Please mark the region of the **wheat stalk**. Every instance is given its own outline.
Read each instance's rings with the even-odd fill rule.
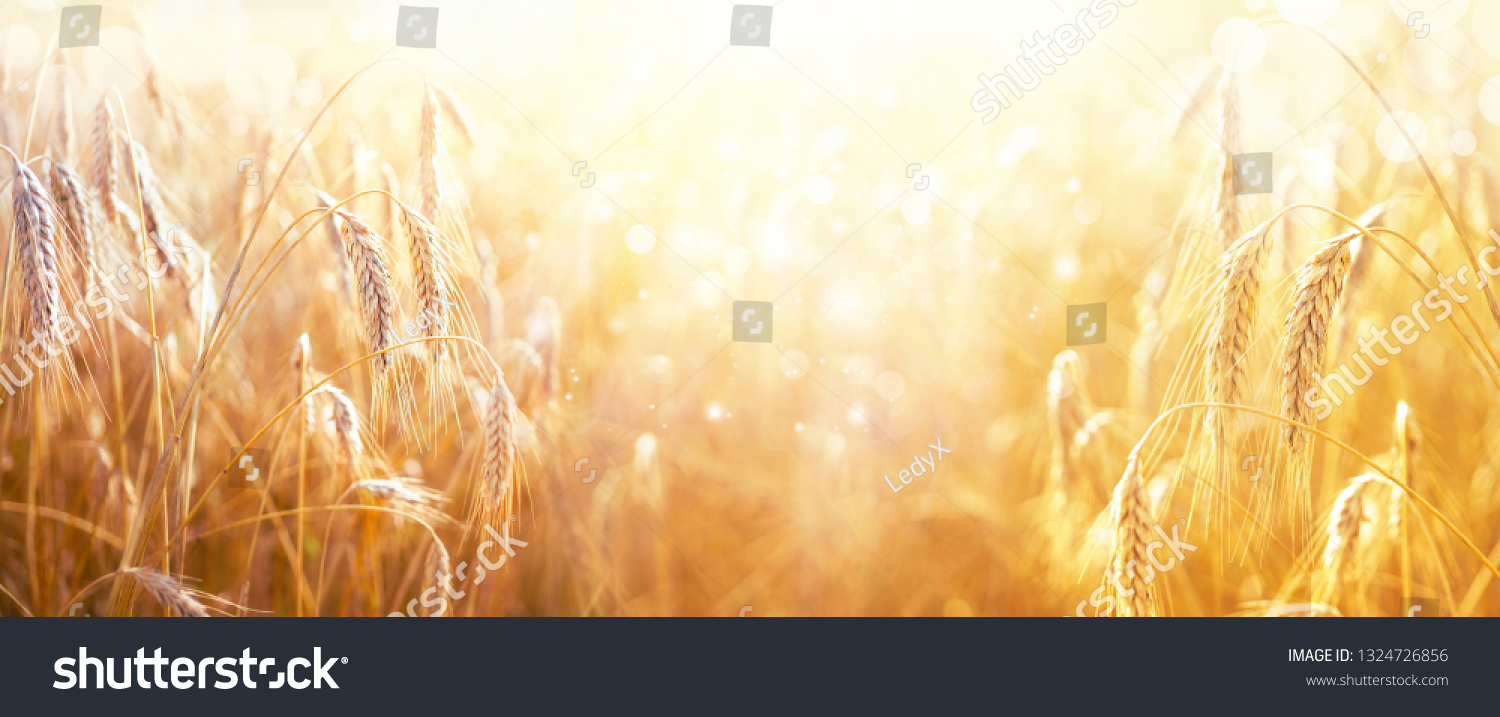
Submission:
[[[15,178],[13,189],[13,204],[18,266],[26,301],[28,318],[33,340],[41,340],[45,350],[60,342],[60,283],[53,207],[38,177],[12,153]]]
[[[1345,291],[1335,317],[1340,326],[1333,349],[1340,355],[1354,342],[1359,330],[1359,312],[1362,300],[1361,286],[1368,283],[1373,278],[1370,271],[1374,257],[1381,252],[1373,241],[1356,228],[1337,237],[1336,240],[1349,240],[1350,264],[1347,281],[1353,282]],[[1376,226],[1381,220],[1389,203],[1383,202],[1372,207],[1357,218],[1357,224],[1367,228]]]
[[[95,111],[91,132],[92,158],[90,166],[90,178],[93,189],[98,195],[100,205],[107,221],[112,224],[118,221],[117,211],[118,171],[116,160],[116,130],[113,112],[105,96],[100,101]]]
[[[441,541],[435,539],[429,551],[429,557],[426,567],[426,575],[432,576],[436,580],[440,580],[443,576],[452,574],[451,559],[447,550]],[[449,604],[439,610],[439,614],[445,614],[451,617],[456,606]],[[429,616],[439,616],[429,612]],[[426,584],[426,577],[424,575],[424,584]],[[430,585],[436,585],[436,581]]]
[[[345,171],[348,176],[348,194],[355,194],[370,188],[369,159],[376,153],[367,151],[361,134],[356,128],[350,127],[344,130],[342,134],[349,164]],[[358,197],[345,204],[349,211],[360,212],[367,200],[363,197]]]
[[[1217,281],[1210,299],[1210,321],[1206,340],[1205,363],[1208,401],[1238,404],[1246,394],[1247,356],[1255,331],[1264,265],[1269,253],[1269,221],[1236,240],[1221,258]],[[1209,435],[1218,442],[1224,438],[1224,413],[1216,409],[1207,411],[1205,420]]]
[[[342,390],[332,386],[322,386],[317,392],[329,396],[331,404],[326,419],[335,437],[340,455],[352,468],[356,459],[363,451],[363,443],[360,434],[358,413],[353,403]]]
[[[19,143],[19,137],[17,137],[16,122],[14,115],[10,108],[2,103],[0,103],[0,145],[9,146],[14,146]]]
[[[1413,465],[1422,440],[1421,432],[1406,401],[1401,401],[1397,404],[1394,430],[1396,459],[1391,472],[1409,488],[1415,490],[1416,471]],[[1410,529],[1413,516],[1409,513],[1409,501],[1399,486],[1392,486],[1389,526],[1398,542],[1402,596],[1412,596],[1411,543]]]
[[[1129,360],[1138,370],[1131,372],[1127,393],[1127,406],[1138,415],[1144,417],[1153,415],[1154,368],[1165,330],[1162,304],[1168,289],[1167,276],[1159,271],[1148,274],[1135,298],[1137,309],[1137,325],[1140,329],[1129,354]]]
[[[1218,192],[1215,198],[1214,219],[1220,235],[1221,242],[1226,245],[1240,236],[1240,225],[1235,188],[1236,180],[1233,163],[1239,142],[1240,120],[1238,115],[1236,87],[1233,73],[1225,71],[1221,80],[1220,151]]]
[[[290,361],[296,395],[301,396],[307,393],[312,384],[312,374],[310,348],[310,339],[308,333],[302,333],[294,345]],[[302,399],[303,412],[307,428],[310,433],[315,427],[315,421],[311,396],[307,396]]]
[[[477,135],[475,123],[472,116],[461,99],[448,88],[440,85],[432,85],[435,96],[443,111],[452,121],[457,132],[466,145],[473,146]]]
[[[1282,389],[1281,415],[1296,422],[1308,425],[1315,423],[1315,410],[1304,401],[1307,393],[1318,386],[1316,376],[1321,371],[1329,341],[1329,325],[1343,288],[1350,263],[1350,255],[1347,239],[1337,239],[1323,244],[1299,269],[1293,291],[1293,301],[1285,322],[1286,337],[1281,359]],[[1294,452],[1306,444],[1306,434],[1298,428],[1286,425],[1282,431],[1287,443]]]
[[[350,489],[369,501],[383,503],[412,514],[430,523],[451,523],[452,519],[442,512],[441,505],[447,500],[441,492],[423,485],[419,479],[404,477],[362,479],[353,483]]]
[[[422,109],[417,160],[417,180],[418,210],[424,217],[439,218],[445,200],[441,165],[443,154],[442,124],[437,96],[432,86],[428,85],[424,94],[424,101]]]
[[[54,162],[51,166],[50,176],[52,192],[55,198],[62,225],[66,228],[67,234],[73,238],[75,251],[81,261],[86,286],[91,285],[97,276],[96,256],[94,243],[96,228],[96,211],[84,188],[81,180],[70,166],[61,162]]]
[[[1133,591],[1130,596],[1118,595],[1117,614],[1123,617],[1141,617],[1153,615],[1154,600],[1152,596],[1153,588],[1140,576],[1152,574],[1147,548],[1150,543],[1150,500],[1141,476],[1138,461],[1132,455],[1121,480],[1115,488],[1112,509],[1112,521],[1114,528],[1114,545],[1110,562],[1114,575]]]
[[[209,617],[206,608],[197,598],[194,591],[187,588],[170,576],[149,568],[128,567],[120,571],[132,578],[150,595],[158,602],[180,616],[191,617]]]
[[[425,486],[418,479],[402,477],[366,479],[355,482],[351,489],[379,500],[399,502],[411,505],[428,505],[445,501],[441,493]]]
[[[1088,409],[1084,404],[1082,377],[1079,370],[1077,353],[1069,350],[1059,353],[1054,359],[1047,383],[1048,429],[1052,444],[1052,457],[1049,473],[1050,481],[1055,491],[1053,502],[1060,507],[1071,502],[1077,480],[1076,469],[1069,446],[1085,420]]]
[[[1392,473],[1409,487],[1415,489],[1416,472],[1414,466],[1414,462],[1422,442],[1422,434],[1409,406],[1405,401],[1398,401],[1396,410],[1394,430],[1396,458]],[[1396,495],[1404,494],[1397,488]]]
[[[1321,565],[1329,572],[1330,585],[1335,591],[1345,570],[1354,562],[1359,546],[1359,534],[1364,521],[1365,501],[1368,486],[1379,479],[1374,474],[1364,474],[1354,479],[1336,498],[1332,506],[1327,539]]]
[[[344,227],[338,211],[328,213],[323,223],[327,239],[335,257],[336,269],[342,295],[352,304],[355,300],[355,293],[350,264],[345,252],[343,237]],[[329,209],[337,205],[337,201],[323,191],[314,190],[319,208]]]
[[[54,110],[54,125],[57,144],[57,161],[68,162],[73,161],[77,154],[77,145],[73,114],[73,100],[70,85],[64,81],[60,88],[58,105]]]
[[[423,336],[441,336],[447,334],[450,288],[450,280],[447,265],[448,259],[436,228],[430,221],[410,211],[401,211],[402,225],[409,239],[414,289],[417,296],[417,315],[427,320],[419,323]],[[440,342],[429,342],[430,352],[435,359],[445,354],[446,345]]]
[[[136,180],[140,193],[142,216],[142,229],[150,240],[153,254],[165,269],[169,277],[174,275],[178,264],[171,237],[172,231],[165,224],[167,217],[165,206],[157,188],[157,181],[145,148],[137,142],[133,142],[123,152],[127,158],[129,170]]]
[[[344,248],[357,287],[369,353],[375,353],[395,346],[398,342],[395,326],[395,303],[388,263],[380,243],[382,239],[358,217],[339,211],[338,215],[343,223]],[[377,377],[384,375],[395,363],[390,351],[371,358],[371,363]]]
[[[549,405],[555,401],[561,386],[560,359],[560,347],[562,328],[562,320],[559,308],[555,300],[550,297],[542,297],[538,304],[538,317],[532,325],[531,342],[542,361],[543,372],[539,384],[542,391],[542,401]]]
[[[389,163],[383,163],[380,170],[384,190],[389,195],[386,201],[381,202],[385,209],[384,221],[387,226],[395,221],[396,212],[405,210],[392,198],[401,196],[401,184],[394,170]]]
[[[515,494],[518,451],[517,422],[519,414],[514,398],[502,375],[497,377],[496,384],[491,392],[483,430],[483,455],[480,472],[478,509],[475,516],[486,520],[509,516],[513,495]]]

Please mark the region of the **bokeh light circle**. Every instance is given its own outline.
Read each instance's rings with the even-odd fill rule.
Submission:
[[[297,88],[297,68],[291,57],[277,46],[264,43],[257,43],[245,47],[232,56],[225,73],[225,86],[231,98],[244,110],[253,114],[268,115],[279,111],[290,102]]]
[[[644,254],[650,252],[655,246],[657,239],[655,233],[647,226],[638,224],[631,227],[627,230],[625,240],[631,251],[638,254]]]
[[[1407,111],[1397,111],[1383,118],[1376,127],[1376,143],[1380,153],[1392,162],[1402,163],[1413,161],[1426,147],[1429,135],[1426,125],[1418,115]],[[1413,149],[1412,142],[1416,145]]]
[[[1225,69],[1232,72],[1244,72],[1255,68],[1265,56],[1267,42],[1264,32],[1255,22],[1244,18],[1232,18],[1220,24],[1212,36],[1211,45],[1215,60]]]
[[[805,186],[806,195],[812,203],[820,205],[825,204],[832,200],[836,192],[836,186],[833,180],[825,175],[819,174],[808,179]]]
[[[1275,0],[1276,9],[1289,21],[1299,25],[1312,26],[1321,24],[1333,16],[1339,8],[1341,0]]]

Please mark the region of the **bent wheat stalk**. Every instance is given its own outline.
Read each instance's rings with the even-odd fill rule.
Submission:
[[[1246,356],[1255,332],[1263,271],[1270,247],[1270,225],[1268,221],[1235,241],[1221,260],[1217,283],[1212,296],[1205,362],[1208,395],[1212,401],[1233,404],[1241,402],[1247,383]],[[1216,442],[1225,439],[1223,415],[1217,411],[1208,411],[1206,417],[1209,434]]]
[[[1282,385],[1282,415],[1297,423],[1311,425],[1316,421],[1314,408],[1305,400],[1318,386],[1317,378],[1322,368],[1329,340],[1330,320],[1341,295],[1350,263],[1348,239],[1339,239],[1324,244],[1299,269],[1293,294],[1293,303],[1285,321],[1286,335],[1281,361]],[[1287,426],[1282,434],[1294,452],[1305,446],[1305,437],[1294,426]]]
[[[366,223],[351,214],[340,211],[336,213],[343,222],[345,250],[355,281],[364,324],[367,345],[370,352],[379,354],[371,361],[377,379],[393,366],[394,358],[384,350],[398,345],[395,315],[396,308],[387,258],[380,244],[381,239]]]
[[[170,576],[148,568],[133,568],[123,568],[120,572],[131,577],[141,586],[144,591],[165,607],[181,616],[190,617],[208,617],[207,609],[196,598],[193,592],[182,585]]]
[[[414,286],[417,297],[417,314],[426,320],[417,322],[424,337],[439,336],[447,333],[450,298],[450,277],[447,267],[448,259],[441,243],[436,227],[425,218],[405,209],[401,214],[402,225],[409,239]],[[440,357],[446,348],[445,343],[430,344],[434,358]]]

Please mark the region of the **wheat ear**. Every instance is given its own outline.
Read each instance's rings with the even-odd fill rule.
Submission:
[[[301,396],[309,390],[312,384],[312,371],[310,350],[310,336],[306,333],[302,333],[294,345],[290,361],[296,395]],[[302,399],[302,408],[308,432],[312,432],[315,428],[315,420],[313,409],[312,397],[308,396]]]
[[[136,181],[141,195],[142,229],[150,240],[153,253],[165,268],[168,276],[174,276],[178,264],[169,229],[164,223],[167,218],[166,209],[157,187],[157,181],[145,148],[137,142],[132,142],[126,153],[129,170]]]
[[[18,267],[25,294],[32,339],[41,341],[46,350],[60,342],[60,290],[54,209],[39,178],[12,154],[15,181],[12,191]]]
[[[1218,195],[1216,195],[1214,219],[1223,245],[1227,245],[1240,236],[1240,223],[1235,189],[1236,183],[1233,161],[1239,143],[1240,119],[1238,114],[1236,86],[1233,73],[1225,71],[1221,81],[1220,150]]]
[[[333,386],[322,386],[316,392],[329,396],[331,404],[328,413],[327,420],[336,440],[340,456],[352,467],[356,458],[363,452],[363,445],[359,430],[359,419],[356,407],[343,391]]]
[[[1132,456],[1121,480],[1115,488],[1112,513],[1115,535],[1111,561],[1114,576],[1134,591],[1130,595],[1118,594],[1118,615],[1124,617],[1144,617],[1153,615],[1154,603],[1151,586],[1142,575],[1154,581],[1156,576],[1150,565],[1147,547],[1150,543],[1150,500],[1141,476],[1138,461]]]
[[[451,282],[447,268],[448,260],[436,227],[425,218],[409,211],[401,211],[402,224],[409,240],[414,288],[417,296],[417,315],[427,320],[417,322],[424,337],[441,336],[447,334]],[[429,342],[430,354],[435,358],[445,355],[446,344],[440,342]]]
[[[190,617],[209,617],[206,608],[196,597],[193,591],[187,588],[170,576],[149,568],[127,567],[121,571],[131,577],[150,595],[159,603],[181,616]]]
[[[90,142],[92,147],[92,154],[90,168],[90,180],[107,222],[113,224],[118,221],[116,197],[118,189],[118,170],[116,160],[116,130],[113,112],[105,98],[101,98],[100,102],[96,108],[92,125]]]
[[[1077,479],[1077,469],[1069,449],[1079,429],[1084,425],[1088,409],[1084,404],[1083,387],[1076,353],[1070,350],[1059,353],[1054,359],[1047,384],[1048,429],[1052,444],[1052,458],[1048,475],[1054,490],[1054,504],[1071,504]]]
[[[440,507],[448,500],[441,492],[424,485],[417,478],[391,477],[358,480],[348,489],[369,502],[383,503],[434,524],[450,524],[454,521]]]
[[[1348,240],[1338,239],[1323,244],[1301,267],[1297,273],[1292,305],[1285,321],[1286,336],[1282,356],[1282,416],[1309,426],[1315,422],[1315,412],[1305,399],[1309,391],[1318,388],[1317,376],[1322,368],[1329,340],[1329,325],[1342,291],[1350,263]],[[1306,444],[1307,436],[1302,430],[1292,426],[1285,426],[1283,434],[1291,450],[1296,451]]]
[[[381,239],[368,225],[352,214],[336,212],[343,223],[344,249],[354,277],[362,313],[368,350],[372,353],[393,347],[398,343],[395,327],[395,314],[396,308],[388,262],[380,243]],[[393,366],[395,360],[389,351],[370,359],[377,377],[382,375]]]
[[[1247,354],[1255,332],[1264,266],[1270,251],[1268,221],[1235,241],[1221,258],[1217,281],[1212,294],[1205,360],[1208,400],[1221,403],[1238,404],[1246,394],[1247,376]],[[1224,437],[1224,412],[1212,408],[1205,415],[1206,428],[1213,439],[1221,442]]]
[[[499,376],[491,393],[484,426],[484,450],[480,478],[480,494],[478,515],[484,520],[503,519],[509,515],[516,486],[516,463],[518,455],[516,423],[519,415],[514,398],[503,377]]]
[[[96,210],[84,187],[81,179],[67,163],[56,162],[51,165],[50,179],[61,222],[74,242],[74,248],[82,264],[86,287],[92,284],[96,276],[96,257],[94,244],[96,233]]]
[[[71,89],[67,83],[63,83],[59,95],[59,104],[54,110],[54,127],[57,143],[57,161],[74,162],[77,155],[77,145],[75,128],[73,116],[73,101]]]
[[[401,183],[394,170],[389,163],[382,163],[380,170],[381,179],[384,189],[389,196],[383,203],[385,224],[389,225],[396,220],[396,212],[404,210],[399,203],[390,197],[401,197]]]
[[[1358,540],[1364,514],[1364,500],[1367,487],[1378,478],[1372,474],[1364,474],[1354,479],[1336,498],[1333,504],[1328,529],[1328,538],[1323,557],[1323,566],[1330,571],[1336,584],[1342,573],[1353,561],[1359,545]]]
[[[435,96],[443,111],[452,122],[457,133],[466,145],[474,146],[475,137],[477,137],[476,126],[472,116],[467,107],[457,95],[449,88],[439,85],[434,85]]]
[[[437,220],[443,207],[444,197],[441,163],[443,154],[442,124],[437,96],[432,86],[428,85],[424,94],[424,101],[422,109],[417,160],[417,175],[418,211],[424,216]]]

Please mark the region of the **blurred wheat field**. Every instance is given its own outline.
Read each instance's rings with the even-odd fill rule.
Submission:
[[[67,47],[54,3],[26,0],[0,8],[0,125],[6,247],[0,351],[0,615],[458,616],[813,615],[1400,616],[1419,603],[1444,616],[1500,614],[1499,311],[1488,285],[1500,180],[1486,143],[1500,140],[1500,2],[1100,2],[777,3],[768,47],[730,44],[733,3],[439,3],[436,48],[403,47],[397,2],[106,2],[96,46]],[[993,117],[981,101],[1033,39],[1084,22],[1090,33]],[[770,343],[734,340],[739,301],[774,303]],[[1269,193],[1247,191],[1246,155],[1268,156]],[[1077,341],[1087,304],[1104,340]]]

